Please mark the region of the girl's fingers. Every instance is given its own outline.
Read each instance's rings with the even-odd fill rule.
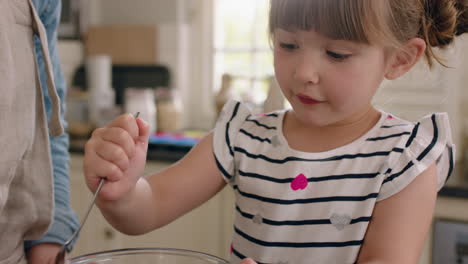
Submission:
[[[150,128],[147,122],[139,118],[137,118],[136,121],[136,123],[138,127],[139,132],[138,136],[138,140],[142,142],[147,142],[149,137],[150,132]]]
[[[105,141],[111,142],[119,146],[125,151],[126,155],[130,158],[134,155],[135,149],[135,141],[127,131],[119,127],[112,127],[105,129],[105,130],[101,135],[100,137]]]
[[[130,159],[133,156],[135,151],[135,142],[140,140],[144,137],[147,139],[149,136],[149,126],[143,120],[136,118],[129,114],[125,114],[120,116],[115,119],[105,127],[96,129],[93,133],[92,138],[101,138],[105,141],[109,141],[114,143],[122,147]]]
[[[121,169],[115,164],[109,161],[102,158],[95,152],[88,152],[85,156],[84,165],[84,169],[86,174],[89,185],[94,192],[96,189],[100,178],[105,178],[109,181],[117,181],[123,178],[123,173]]]
[[[129,133],[131,137],[135,140],[138,138],[139,134],[139,129],[136,120],[134,116],[130,114],[125,114],[118,117],[109,123],[106,127],[106,128],[117,127],[121,128]]]
[[[102,190],[100,196],[109,200],[117,199],[120,195],[128,190],[128,184],[125,183],[131,179],[124,179],[125,174],[128,173],[132,159],[136,153],[146,153],[146,149],[149,135],[149,126],[142,119],[136,119],[132,114],[126,114],[118,117],[106,126],[95,130],[85,146],[84,170],[87,184],[91,191],[95,192],[101,178],[106,178],[107,181]]]
[[[101,139],[96,141],[96,154],[102,159],[112,163],[119,167],[121,171],[127,170],[129,166],[129,159],[128,155],[125,150],[121,146],[114,143],[110,141],[106,141]]]

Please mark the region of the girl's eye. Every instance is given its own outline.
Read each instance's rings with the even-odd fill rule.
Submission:
[[[340,61],[344,60],[350,57],[352,55],[350,54],[342,54],[330,51],[328,51],[326,52],[328,56],[329,56],[333,59]]]
[[[286,43],[280,42],[279,45],[282,49],[289,50],[293,50],[298,48],[298,45],[289,43]]]

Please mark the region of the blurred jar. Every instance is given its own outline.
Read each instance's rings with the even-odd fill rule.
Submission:
[[[156,90],[156,97],[157,119],[157,123],[158,131],[165,132],[173,132],[182,130],[182,115],[183,109],[181,101],[176,92],[167,88],[161,88]]]
[[[157,127],[157,121],[154,89],[150,88],[125,88],[125,113],[135,114],[140,111],[139,117],[148,123],[150,128],[150,134],[156,133]]]

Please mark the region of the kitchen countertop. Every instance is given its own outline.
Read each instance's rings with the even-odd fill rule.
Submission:
[[[150,144],[148,147],[147,159],[149,160],[156,161],[173,162],[177,161],[183,157],[188,151],[192,148],[188,146],[178,146],[161,144],[155,145]],[[69,149],[70,153],[83,154],[84,150],[84,146],[87,140],[88,139],[70,139],[70,145]]]
[[[444,186],[439,192],[439,196],[449,197],[454,198],[459,198],[468,199],[468,183],[467,185],[461,186]]]
[[[449,179],[445,185],[439,192],[439,196],[442,196],[456,198],[461,198],[468,199],[468,175],[467,175],[459,170],[458,173],[456,170],[454,173]]]

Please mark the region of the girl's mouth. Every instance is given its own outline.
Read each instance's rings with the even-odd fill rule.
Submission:
[[[299,94],[298,96],[297,94],[297,98],[301,101],[300,102],[307,105],[312,105],[321,103],[324,101],[320,101],[312,98],[305,95]]]

